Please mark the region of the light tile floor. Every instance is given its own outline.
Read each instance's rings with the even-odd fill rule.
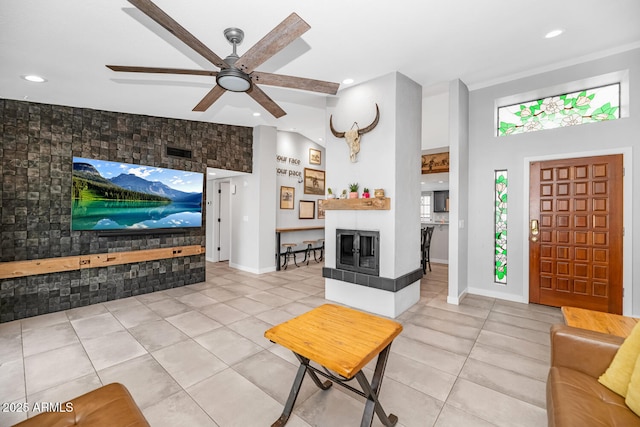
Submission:
[[[226,263],[207,263],[207,281],[193,285],[22,320],[0,324],[0,401],[7,410],[10,403],[57,402],[67,400],[110,382],[125,383],[152,426],[268,426],[280,416],[298,364],[291,352],[264,339],[263,332],[270,327],[326,302],[320,263],[257,276],[229,268]],[[563,321],[559,309],[543,306],[522,304],[469,295],[459,306],[446,304],[447,266],[434,264],[421,283],[421,301],[399,317],[405,329],[393,343],[380,397],[385,410],[399,416],[398,426],[546,426],[545,382],[549,364],[549,325]],[[306,378],[288,426],[359,426],[364,399],[338,386],[322,392]],[[8,426],[25,418],[28,414],[0,411],[0,426]],[[373,363],[364,370],[371,376]],[[382,425],[375,417],[374,426]]]

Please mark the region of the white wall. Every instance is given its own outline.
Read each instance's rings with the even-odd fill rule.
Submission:
[[[332,113],[335,130],[342,131],[349,130],[355,120],[361,128],[369,125],[375,117],[375,103],[380,107],[380,121],[375,129],[362,136],[360,152],[356,164],[349,161],[349,149],[345,141],[328,134],[326,148],[328,186],[340,190],[347,189],[349,183],[358,182],[361,189],[366,186],[372,191],[378,188],[384,189],[387,197],[391,198],[391,211],[326,211],[326,267],[335,268],[335,228],[345,228],[380,231],[381,254],[380,261],[380,276],[395,278],[419,268],[420,222],[419,212],[420,176],[421,106],[421,91],[419,85],[399,73],[392,73],[342,91],[328,110],[327,121]]]
[[[273,172],[276,177],[276,227],[281,228],[324,226],[325,220],[317,218],[317,208],[318,200],[325,199],[325,195],[319,195],[305,194],[302,180],[304,176],[304,168],[319,170],[325,170],[326,158],[324,147],[295,132],[277,131],[277,142],[276,155],[281,156],[279,161],[275,156],[272,160],[272,166]],[[301,243],[305,240],[315,240],[324,238],[324,230],[305,231],[282,233],[281,238],[281,243],[297,243],[295,250],[301,250],[307,247]],[[294,201],[294,209],[280,209],[280,186],[286,186],[295,188]],[[314,219],[299,219],[299,200],[311,201],[315,203]],[[321,165],[309,164],[309,150],[312,148],[321,152]],[[300,164],[291,163],[290,159],[300,160]],[[276,173],[279,168],[283,172],[287,173]],[[300,176],[296,175],[299,171]],[[287,160],[283,161],[285,156]]]
[[[229,265],[234,268],[259,274],[275,270],[276,186],[276,179],[273,167],[276,150],[276,129],[268,126],[257,126],[253,132],[253,170],[251,175],[231,178],[231,183],[236,186],[236,194],[231,194],[232,228],[231,235],[232,245]]]
[[[422,149],[427,150],[449,146],[449,94],[448,90],[441,93],[431,95],[422,99]]]
[[[473,234],[468,232],[467,225],[468,212],[474,212],[468,208],[468,199],[470,191],[468,184],[468,176],[470,152],[469,131],[469,93],[467,88],[461,80],[450,81],[449,92],[449,125],[450,159],[449,199],[450,203],[449,224],[449,285],[448,302],[456,305],[467,291],[468,286],[467,261],[469,253],[467,241]]]
[[[640,49],[573,66],[473,91],[469,98],[470,115],[469,122],[469,205],[468,232],[468,259],[469,292],[528,302],[528,162],[532,159],[563,157],[575,157],[619,153],[625,153],[624,212],[624,283],[625,289],[624,314],[640,315],[640,271],[634,268],[633,248],[640,246],[640,234],[632,231],[640,229],[640,197],[633,195],[634,189],[640,188],[640,115]],[[547,88],[563,88],[578,80],[587,82],[589,78],[615,72],[628,75],[629,104],[628,109],[629,117],[613,121],[541,131],[498,138],[496,132],[495,106],[497,100],[515,95],[537,91]],[[508,169],[509,177],[508,262],[509,266],[508,282],[506,286],[493,283],[494,248],[493,233],[493,177],[495,169]]]

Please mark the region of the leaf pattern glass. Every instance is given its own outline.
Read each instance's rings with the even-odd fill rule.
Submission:
[[[507,170],[495,170],[495,225],[494,229],[495,233],[495,259],[494,280],[496,283],[507,284],[507,193],[508,185]]]
[[[620,119],[620,83],[615,84],[539,99],[534,101],[511,105],[498,108],[498,136],[504,136],[547,129]]]

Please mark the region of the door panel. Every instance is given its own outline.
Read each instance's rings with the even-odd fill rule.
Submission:
[[[230,227],[231,223],[230,208],[230,182],[220,182],[219,205],[219,261],[228,261],[230,257],[230,246],[231,232]]]
[[[613,155],[584,158],[566,159],[530,163],[530,230],[529,243],[530,275],[529,280],[530,302],[556,306],[567,305],[621,314],[622,304],[623,166],[623,155]]]

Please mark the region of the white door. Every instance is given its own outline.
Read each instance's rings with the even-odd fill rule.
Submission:
[[[215,234],[217,233],[218,229],[216,222],[216,217],[214,205],[216,205],[218,201],[217,195],[217,185],[215,185],[214,181],[207,181],[206,186],[206,257],[207,261],[217,261],[217,247],[215,244]]]
[[[230,208],[230,182],[221,182],[220,185],[218,207],[219,205],[219,223],[218,221],[219,229],[219,261],[228,261],[230,256],[231,221]]]

